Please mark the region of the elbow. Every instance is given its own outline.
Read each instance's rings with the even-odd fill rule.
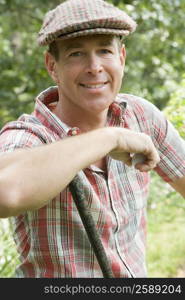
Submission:
[[[20,199],[19,194],[20,194],[15,187],[14,184],[8,183],[8,181],[7,180],[5,184],[1,178],[0,179],[0,218],[6,218],[17,215],[19,214],[18,209],[19,197]]]
[[[11,216],[12,216],[9,209],[7,207],[3,206],[0,204],[0,218],[7,218]]]
[[[6,192],[5,194],[1,189],[0,192],[0,218],[7,218],[16,215],[16,197],[13,196],[12,194],[13,193]],[[10,193],[12,196],[13,197],[10,197]]]
[[[16,193],[2,193],[0,190],[0,218],[6,218],[14,216],[19,215],[21,212],[17,204],[18,202],[18,200],[16,196]]]

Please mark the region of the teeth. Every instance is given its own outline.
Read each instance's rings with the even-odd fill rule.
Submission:
[[[97,85],[94,84],[90,85],[82,84],[84,87],[93,89],[98,88],[100,88],[104,86],[104,84],[95,84]]]

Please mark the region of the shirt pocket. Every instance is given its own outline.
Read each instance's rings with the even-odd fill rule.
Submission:
[[[141,211],[146,208],[149,183],[149,177],[148,173],[142,173],[137,170],[133,167],[130,167],[123,165],[121,169],[119,166],[119,175],[116,179],[115,190],[116,188],[115,194],[119,195],[119,196],[116,202],[116,209],[121,217],[121,219],[124,219],[124,222],[127,223],[136,216],[140,216]]]

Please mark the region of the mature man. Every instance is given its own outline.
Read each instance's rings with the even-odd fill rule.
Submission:
[[[41,93],[36,99],[35,110],[31,115],[24,114],[16,121],[9,123],[1,130],[0,147],[2,153],[0,161],[0,217],[11,217],[14,225],[14,235],[21,262],[16,271],[16,277],[102,277],[103,275],[86,233],[69,189],[69,184],[77,173],[89,209],[93,217],[113,273],[115,277],[145,277],[146,202],[149,182],[149,171],[154,168],[158,174],[185,197],[185,151],[178,133],[155,106],[143,99],[132,95],[119,94],[124,70],[126,51],[120,39],[136,29],[136,23],[124,12],[102,0],[67,0],[46,15],[38,40],[40,45],[50,45],[45,55],[45,61],[48,72],[56,84]],[[143,154],[146,159],[133,163],[137,154]]]

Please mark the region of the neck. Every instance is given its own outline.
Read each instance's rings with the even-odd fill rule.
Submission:
[[[103,111],[94,113],[85,111],[81,109],[72,109],[69,111],[65,111],[65,109],[61,104],[59,101],[58,104],[54,110],[53,112],[66,124],[71,127],[77,127],[79,128],[81,132],[86,132],[100,128],[105,127],[107,119],[107,116],[108,108]]]

